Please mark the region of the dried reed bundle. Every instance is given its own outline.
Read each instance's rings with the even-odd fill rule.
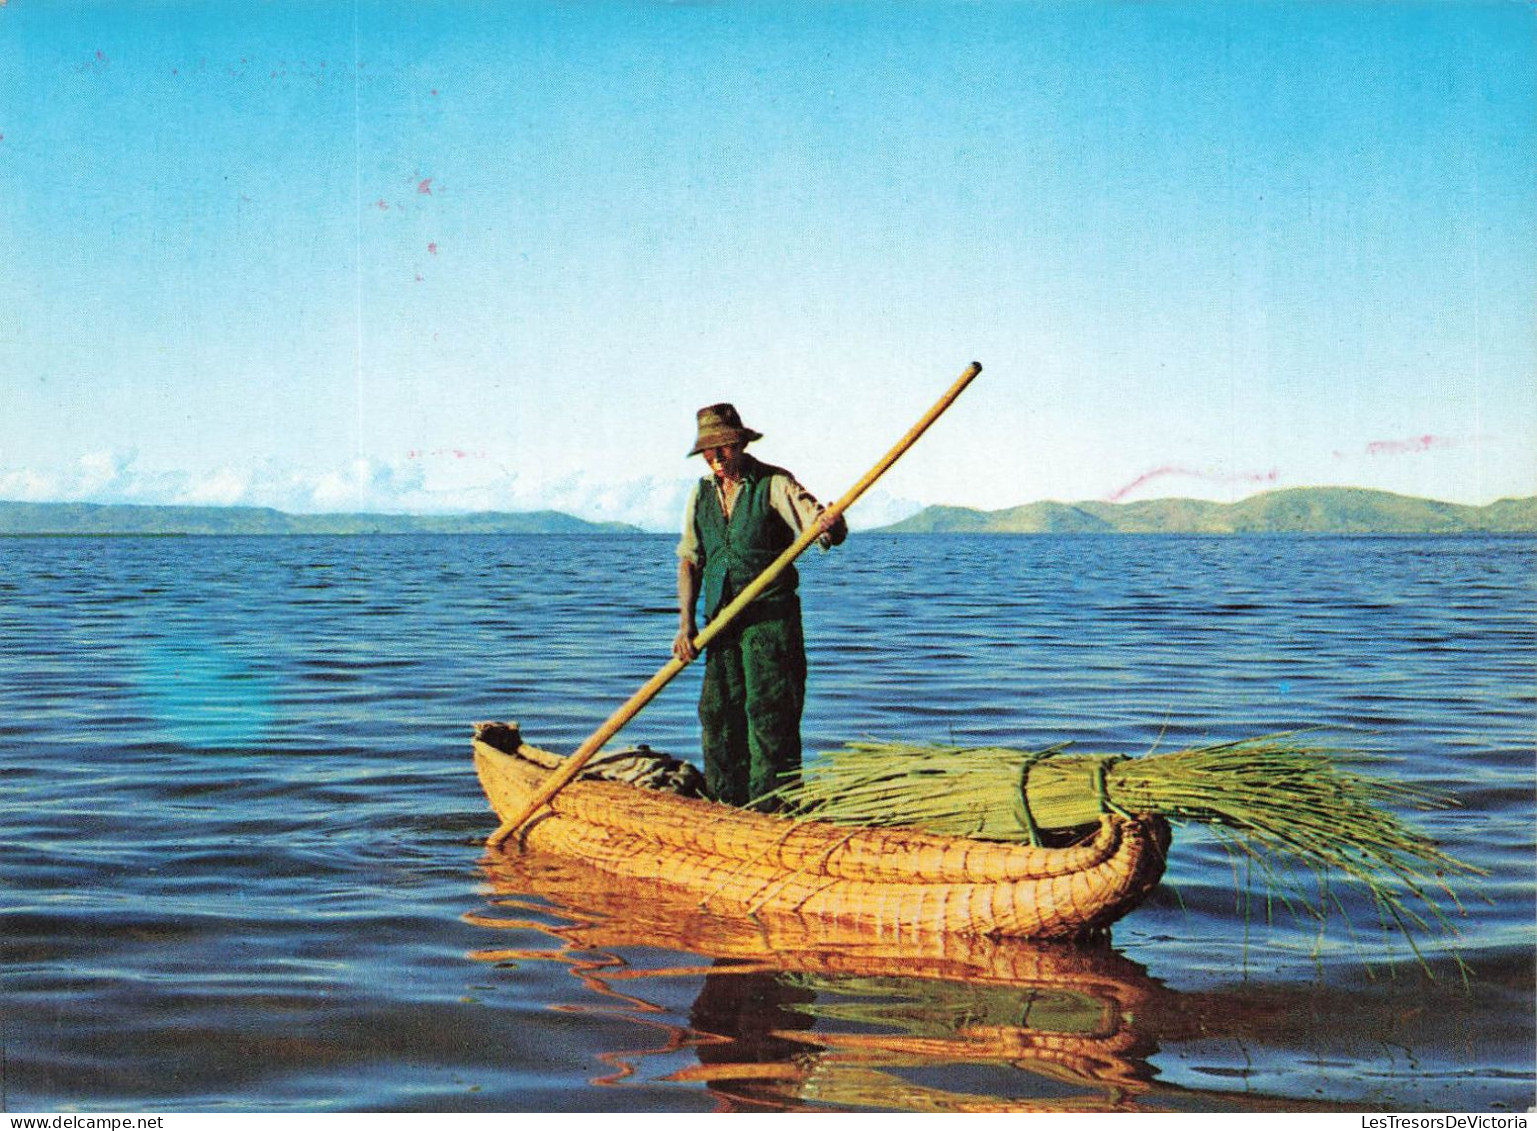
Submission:
[[[827,754],[807,767],[799,784],[780,791],[780,802],[797,815],[845,824],[914,826],[934,832],[985,839],[1039,841],[1042,832],[1093,824],[1105,810],[1208,825],[1259,868],[1269,887],[1293,907],[1320,918],[1339,900],[1326,883],[1327,874],[1339,873],[1365,886],[1384,921],[1411,937],[1411,929],[1430,925],[1417,907],[1445,927],[1438,894],[1458,903],[1447,877],[1477,873],[1410,828],[1393,810],[1446,808],[1450,801],[1417,789],[1342,769],[1327,750],[1300,744],[1287,734],[1128,758],[1065,753],[1064,745],[1038,751],[864,742]],[[1312,896],[1288,877],[1290,867],[1299,866],[1317,882]]]

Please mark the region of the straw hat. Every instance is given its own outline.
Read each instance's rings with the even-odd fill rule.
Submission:
[[[689,456],[698,454],[709,448],[738,444],[743,445],[762,438],[762,434],[744,426],[735,407],[727,402],[701,408],[697,414],[698,432],[696,442]]]

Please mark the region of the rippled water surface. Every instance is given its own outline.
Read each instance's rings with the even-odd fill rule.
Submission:
[[[1396,760],[1370,769],[1453,795],[1462,807],[1413,818],[1487,878],[1466,886],[1458,940],[1431,933],[1421,960],[1369,924],[1320,930],[1237,900],[1229,857],[1203,833],[1178,830],[1166,884],[1099,949],[967,944],[929,954],[842,954],[805,939],[772,962],[731,960],[731,923],[695,922],[550,861],[488,859],[482,842],[494,826],[468,756],[473,722],[516,718],[537,744],[570,750],[664,662],[674,626],[671,539],[642,537],[0,539],[0,1098],[8,1110],[1149,1110],[1526,1110],[1534,1103],[1534,690],[1537,686],[1537,540],[1491,538],[857,538],[802,570],[813,677],[804,733],[813,751],[866,737],[1036,748],[1071,739],[1084,750],[1130,753],[1321,726],[1330,744]],[[622,736],[694,757],[697,672],[686,671]]]

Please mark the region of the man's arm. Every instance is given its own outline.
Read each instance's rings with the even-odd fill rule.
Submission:
[[[679,628],[672,646],[673,655],[680,660],[691,661],[699,656],[691,641],[697,633],[695,615],[702,579],[702,554],[695,524],[699,487],[697,483],[687,496],[682,523],[682,534],[677,550],[679,562],[677,580],[679,615]]]
[[[824,550],[842,543],[847,537],[848,529],[842,515],[831,518],[821,504],[791,474],[775,475],[771,485],[770,502],[794,532],[798,532],[814,526],[817,531],[819,547]]]
[[[691,661],[699,656],[692,639],[697,635],[696,618],[696,607],[699,594],[701,571],[698,565],[687,559],[679,559],[678,575],[679,629],[673,644],[673,654],[678,660]]]

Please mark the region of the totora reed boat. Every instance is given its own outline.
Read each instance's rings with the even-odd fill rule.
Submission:
[[[855,828],[737,809],[685,794],[698,792],[697,771],[687,764],[644,749],[598,756],[521,831],[520,843],[530,849],[580,860],[613,876],[687,895],[712,913],[750,915],[762,922],[788,918],[846,932],[893,936],[945,935],[1078,940],[1100,933],[1146,898],[1163,875],[1170,830],[1165,820],[1105,814],[1078,839],[1053,847],[1036,847],[929,834],[902,828]],[[537,789],[564,762],[560,756],[525,744],[515,724],[488,723],[477,726],[474,747],[476,770],[492,807],[503,821],[522,811]]]

